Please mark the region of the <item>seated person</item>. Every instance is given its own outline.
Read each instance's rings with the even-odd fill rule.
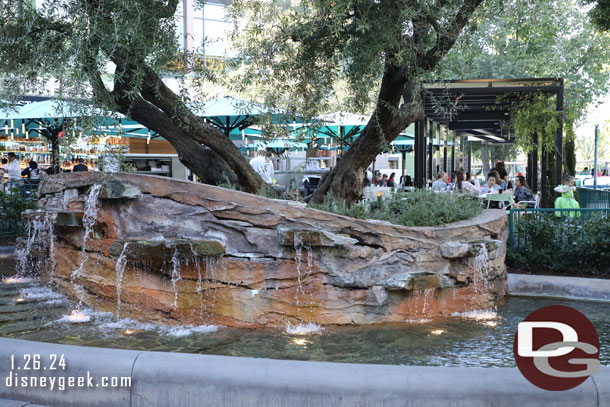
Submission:
[[[72,172],[88,172],[88,167],[84,164],[84,160],[83,158],[79,158],[78,160],[78,164],[77,164],[72,168]]]
[[[463,171],[457,170],[455,176],[455,183],[454,192],[460,192],[472,194],[480,194],[481,192],[480,188],[478,184],[478,179],[477,181],[475,177],[475,184],[471,183],[465,179],[465,175]]]
[[[30,179],[39,179],[39,171],[37,163],[33,160],[29,160],[28,167],[24,169],[21,173],[21,176]]]
[[[497,171],[494,170],[488,173],[488,183],[481,188],[481,192],[491,194],[498,194],[502,189],[500,185],[500,180]],[[500,202],[496,201],[490,202],[490,208],[499,209],[503,208],[504,205]]]
[[[524,201],[535,201],[536,199],[528,185],[526,180],[524,176],[517,176],[515,179],[514,202],[517,203]],[[536,205],[532,203],[528,203],[526,204],[519,204],[518,207],[521,208],[532,208]]]
[[[501,188],[499,176],[498,176],[496,171],[492,171],[488,173],[488,182],[481,188],[481,192],[484,193],[499,193]]]
[[[432,187],[433,191],[445,191],[447,190],[448,182],[448,174],[442,171],[438,173],[437,179],[433,182]]]

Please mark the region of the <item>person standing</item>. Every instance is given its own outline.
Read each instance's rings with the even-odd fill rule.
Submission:
[[[572,176],[566,176],[562,185],[560,185],[554,188],[554,192],[555,191],[563,195],[555,200],[555,208],[560,209],[580,209],[578,201],[574,197],[574,191],[576,191],[575,182],[575,178]],[[580,216],[580,211],[572,211],[568,213],[570,217],[576,217]],[[560,217],[564,212],[555,212],[556,216]]]
[[[362,183],[363,187],[370,187],[371,185],[371,181],[369,177],[368,178],[367,170],[365,170],[364,173],[363,179]]]
[[[21,184],[22,180],[21,179],[21,170],[19,162],[14,152],[8,152],[8,159],[9,162],[8,167],[8,178],[9,186],[15,186]]]
[[[266,151],[264,147],[259,147],[257,150],[257,156],[250,160],[250,164],[256,172],[260,175],[264,182],[268,184],[272,184],[273,180],[274,170],[272,162],[266,157]]]
[[[387,186],[390,187],[395,187],[395,174],[393,171],[387,181]]]
[[[88,171],[88,167],[84,164],[84,160],[83,158],[79,158],[78,160],[78,164],[74,165],[73,169],[71,170],[74,172],[86,172]]]

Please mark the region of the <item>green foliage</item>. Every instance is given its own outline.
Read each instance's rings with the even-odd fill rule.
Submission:
[[[417,190],[396,195],[394,200],[384,200],[381,209],[374,210],[371,215],[373,219],[384,220],[406,226],[434,226],[447,224],[471,218],[481,213],[483,209],[480,201],[475,197],[463,194],[436,193],[423,190]]]
[[[406,193],[397,193],[393,199],[383,199],[381,207],[377,207],[377,202],[373,202],[369,205],[358,203],[348,207],[343,200],[336,198],[329,192],[325,197],[324,203],[319,205],[309,204],[312,208],[361,219],[372,219],[381,220],[404,226],[437,226],[472,218],[481,213],[483,209],[479,200],[468,195],[456,194],[440,194],[422,190],[417,190]]]
[[[233,190],[238,190],[237,186],[236,185],[229,182],[223,182],[219,184],[216,186],[223,188]]]
[[[35,202],[31,200],[22,198],[20,189],[14,188],[6,192],[0,190],[0,213],[2,214],[2,218],[0,221],[0,234],[6,233],[21,236],[25,233],[26,229],[25,223],[21,217],[22,213],[27,210],[36,208]]]
[[[589,12],[590,17],[596,26],[603,30],[610,30],[610,0],[583,0],[588,4],[593,4],[597,3]]]
[[[480,1],[474,0],[423,1],[415,2],[404,0],[375,1],[349,0],[333,1],[233,0],[230,9],[231,17],[236,23],[232,39],[240,57],[239,80],[233,82],[237,91],[258,88],[257,96],[267,105],[297,112],[306,119],[330,111],[340,110],[370,114],[378,101],[381,79],[385,72],[399,68],[404,74],[404,80],[419,85],[419,77],[433,68],[452,45]],[[409,103],[409,97],[420,93],[415,91],[404,100]],[[395,107],[395,102],[384,101]]]
[[[145,69],[160,70],[176,57],[178,44],[174,23],[174,12],[178,1],[134,0],[101,0],[94,2],[75,0],[45,0],[37,9],[31,1],[16,1],[0,2],[0,73],[7,74],[2,83],[2,97],[8,97],[39,92],[44,83],[43,79],[55,78],[61,86],[57,91],[59,97],[91,98],[91,74],[104,73],[107,63],[121,61],[129,68],[130,72],[115,72],[115,74],[141,78]],[[99,92],[97,101],[112,106],[113,100],[99,100],[103,96]]]
[[[606,248],[610,247],[610,217],[597,214],[590,216],[583,212],[581,217],[573,217],[558,218],[552,213],[548,214],[528,215],[521,218],[515,232],[519,239],[507,251],[507,264],[512,267],[527,269],[534,271],[545,269],[560,273],[572,274],[574,273],[595,276],[610,276],[610,251]]]
[[[260,187],[256,193],[256,195],[272,199],[276,199],[278,198],[278,194],[270,185],[264,184],[263,184],[261,188]]]
[[[529,78],[564,78],[566,85],[564,99],[564,122],[577,121],[584,117],[588,105],[598,97],[608,93],[610,87],[610,32],[603,32],[594,25],[588,12],[590,8],[584,7],[581,0],[540,0],[536,1],[518,0],[488,0],[478,10],[469,29],[464,33],[433,74],[433,79]],[[584,0],[590,3],[599,3],[598,10],[608,9],[608,0]]]
[[[311,208],[342,215],[359,219],[366,219],[368,214],[368,208],[363,204],[357,203],[351,206],[347,206],[344,200],[336,197],[330,192],[325,195],[324,202],[320,204],[310,203],[309,206]]]
[[[524,100],[511,108],[511,125],[515,132],[517,145],[527,153],[536,147],[532,142],[532,135],[537,134],[540,145],[551,151],[554,145],[554,138],[559,127],[559,116],[553,99],[541,94],[525,95]]]

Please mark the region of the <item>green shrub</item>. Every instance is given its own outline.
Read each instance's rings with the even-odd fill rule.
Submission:
[[[610,269],[610,217],[597,213],[592,215],[583,212],[581,217],[571,217],[559,218],[550,213],[529,214],[520,218],[515,230],[513,245],[508,249],[506,260],[508,266],[535,271],[545,269],[558,273],[591,275],[592,276],[609,276]]]
[[[268,185],[263,185],[256,193],[256,195],[267,198],[273,199],[277,199],[279,195],[273,188],[272,186]]]
[[[323,204],[309,204],[312,208],[361,219],[370,219],[383,220],[392,223],[407,226],[432,226],[441,225],[472,218],[482,212],[482,205],[478,199],[466,195],[456,194],[439,194],[423,190],[417,190],[405,193],[398,193],[391,199],[382,199],[380,208],[375,201],[368,204],[358,203],[348,207],[343,200],[335,198],[331,193],[326,194]]]
[[[469,195],[459,194],[439,193],[423,190],[416,190],[409,192],[396,194],[394,199],[383,199],[381,208],[374,207],[369,218],[382,220],[406,226],[434,226],[447,224],[475,217],[483,211],[481,202],[475,197]]]
[[[325,196],[324,202],[321,204],[310,203],[309,207],[320,210],[360,219],[366,219],[368,212],[366,206],[363,204],[355,204],[350,207],[346,205],[345,201],[337,198],[329,191]]]
[[[20,189],[15,188],[8,192],[0,191],[0,212],[1,216],[0,225],[0,234],[8,234],[20,236],[26,233],[26,225],[21,216],[23,212],[29,209],[35,209],[36,205],[34,201],[25,199],[22,199]]]

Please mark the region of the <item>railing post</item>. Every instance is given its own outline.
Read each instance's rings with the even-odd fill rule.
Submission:
[[[513,215],[515,210],[510,208],[509,213],[509,246],[511,247],[515,247],[513,246],[514,240],[514,224]]]

